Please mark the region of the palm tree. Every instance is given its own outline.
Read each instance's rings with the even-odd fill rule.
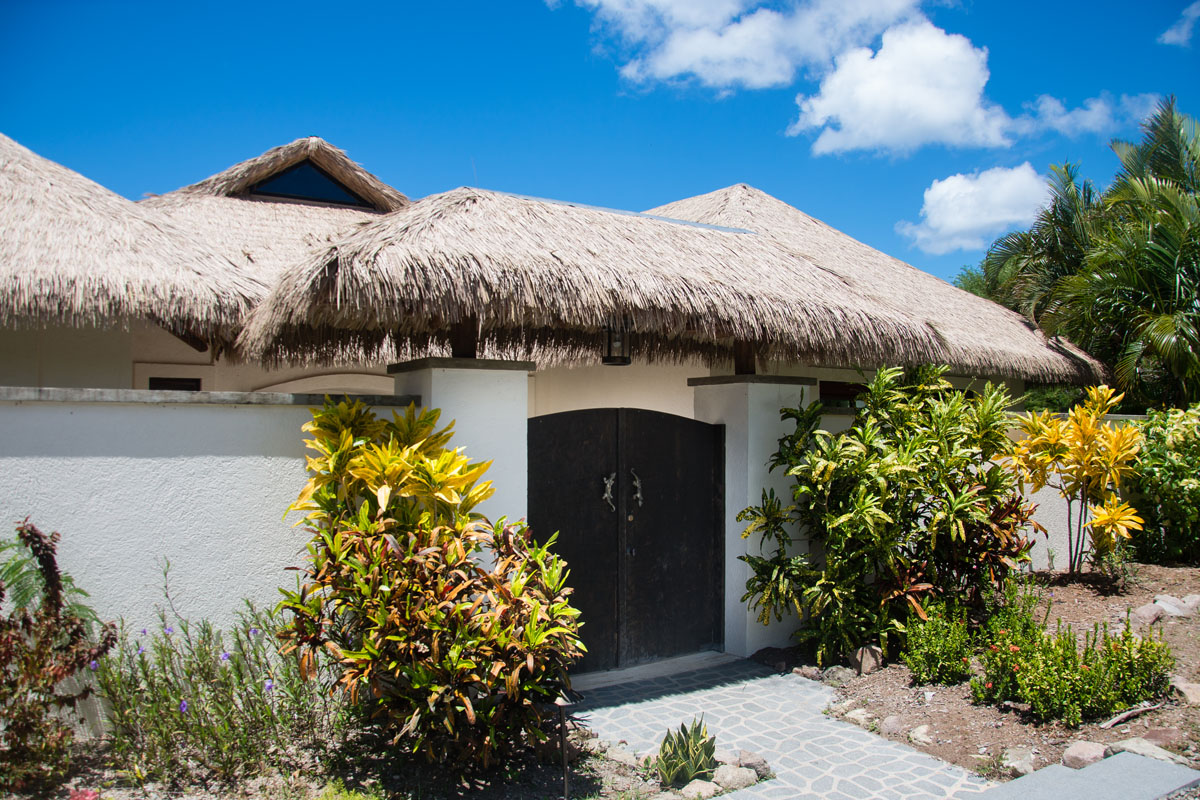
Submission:
[[[1091,181],[1080,179],[1077,164],[1051,165],[1052,176],[1049,182],[1050,200],[1038,213],[1029,230],[1011,232],[993,243],[981,263],[985,284],[990,297],[1038,322],[1053,301],[1053,290],[1060,280],[1083,270],[1096,220],[1104,210],[1100,197]]]

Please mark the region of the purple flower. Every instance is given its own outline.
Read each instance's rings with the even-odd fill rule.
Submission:
[[[259,630],[256,628],[251,627],[248,632],[250,636],[256,636],[259,634]]]
[[[220,657],[220,661],[224,662],[230,660],[231,656],[229,652],[222,652]]]
[[[142,628],[140,633],[144,636],[149,634],[147,628]]]
[[[142,655],[145,651],[145,650],[144,646],[139,646],[139,647],[137,651],[137,655]]]
[[[276,687],[272,679],[269,678],[264,681],[264,691],[271,692]]]
[[[184,700],[181,700],[179,707],[180,712],[186,714],[188,709],[188,704],[185,698]]]
[[[96,671],[98,667],[98,662],[95,660],[91,660],[89,663],[89,670]]]
[[[168,635],[173,634],[174,630],[172,626],[166,626],[164,629],[164,633]]]

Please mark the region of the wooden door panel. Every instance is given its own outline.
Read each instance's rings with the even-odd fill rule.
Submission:
[[[620,645],[622,666],[710,649],[721,643],[723,604],[720,533],[723,513],[723,428],[676,416],[645,410],[622,409],[619,423],[624,507],[622,547],[623,564]]]
[[[618,472],[617,410],[597,409],[535,417],[529,420],[529,522],[536,540],[543,541],[553,532],[560,532],[555,551],[567,561],[570,572],[568,583],[575,591],[571,602],[581,611],[581,638],[589,651],[573,670],[577,672],[608,669],[618,666],[618,515],[604,499],[604,478]],[[618,489],[614,485],[614,506]]]

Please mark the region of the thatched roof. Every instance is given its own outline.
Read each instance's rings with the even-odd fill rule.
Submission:
[[[450,325],[473,316],[478,318],[482,341],[495,352],[557,354],[553,361],[602,348],[605,326],[621,319],[633,332],[634,352],[651,358],[729,357],[735,340],[754,342],[760,355],[818,364],[863,365],[940,360],[945,350],[932,331],[830,271],[818,268],[780,244],[758,234],[462,187],[427,198],[358,228],[340,241],[283,273],[269,296],[251,316],[238,343],[252,356],[270,361],[307,359],[330,361],[356,348],[369,358],[388,343],[418,345],[445,341]]]
[[[141,202],[156,209],[265,282],[271,283],[284,269],[325,248],[356,225],[379,217],[380,213],[400,209],[409,203],[407,198],[348,158],[343,151],[316,137],[307,137],[270,150],[262,155],[240,163],[198,183]],[[253,186],[308,159],[338,181],[375,205],[374,210],[341,206],[255,198],[251,193]]]
[[[123,324],[133,317],[153,320],[174,331],[209,338],[220,338],[228,327],[240,321],[254,301],[263,295],[266,286],[150,209],[138,206],[71,170],[39,156],[0,133],[0,325],[13,327],[57,324],[72,326]]]
[[[408,198],[351,160],[343,151],[318,137],[306,137],[271,149],[259,156],[239,163],[215,175],[176,191],[183,193],[225,197],[247,196],[257,184],[306,160],[310,161],[360,197],[367,201],[378,211],[394,211],[409,204]]]
[[[1049,339],[1024,317],[995,303],[959,289],[934,276],[868,246],[768,194],[745,184],[738,184],[721,190],[667,204],[645,212],[692,221],[750,229],[772,238],[801,254],[806,260],[841,277],[860,292],[880,296],[901,309],[914,320],[935,330],[947,353],[941,360],[963,374],[1014,377],[1038,381],[1094,382],[1104,379],[1103,366],[1063,339]],[[891,363],[904,363],[896,357]]]

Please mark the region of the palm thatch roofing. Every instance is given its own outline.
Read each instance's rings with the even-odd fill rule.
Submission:
[[[861,293],[876,295],[905,311],[914,321],[933,330],[944,348],[943,357],[929,360],[948,364],[962,374],[1020,378],[1037,381],[1097,382],[1104,379],[1104,367],[1064,339],[1046,337],[1034,324],[1017,313],[951,285],[934,276],[864,244],[772,196],[743,183],[717,191],[673,202],[650,210],[645,213],[716,225],[733,226],[758,232],[799,253],[804,259],[840,277]],[[900,358],[892,358],[891,363],[904,364]]]
[[[634,353],[651,358],[729,358],[736,341],[752,342],[760,356],[835,365],[871,365],[939,360],[947,350],[932,330],[829,270],[818,267],[776,241],[754,233],[476,189],[462,188],[427,198],[363,226],[284,273],[248,321],[238,344],[252,357],[271,362],[306,360],[330,362],[353,350],[372,358],[382,348],[444,344],[456,322],[478,323],[481,342],[494,353],[533,354],[556,361],[571,360],[583,352],[597,353],[604,343],[606,326],[620,325],[631,331]]]
[[[121,325],[134,318],[150,319],[176,332],[211,339],[222,339],[266,291],[263,284],[150,209],[138,206],[67,168],[39,156],[0,133],[0,297],[0,324],[7,327]]]
[[[286,268],[323,249],[358,224],[408,205],[409,199],[347,157],[344,152],[318,137],[306,137],[270,150],[190,186],[142,201],[142,205],[156,209],[268,284]],[[260,198],[254,194],[255,186],[308,160],[371,206],[364,208]]]

